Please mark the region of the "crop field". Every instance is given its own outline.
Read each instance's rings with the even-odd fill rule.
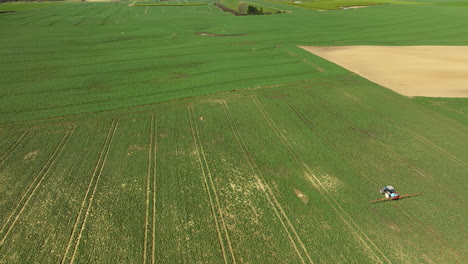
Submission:
[[[466,263],[468,258],[466,190],[468,166],[468,98],[405,97],[298,47],[360,45],[391,46],[467,46],[468,10],[461,1],[414,0],[410,1],[349,1],[359,5],[371,2],[380,4],[361,9],[317,11],[276,1],[250,1],[256,5],[287,12],[265,16],[234,16],[219,9],[210,1],[169,1],[161,2],[59,2],[39,8],[7,8],[13,12],[0,14],[1,55],[0,76],[0,263],[387,263]],[[369,204],[370,200],[381,198],[379,188],[393,184],[401,194],[420,194],[405,199]]]

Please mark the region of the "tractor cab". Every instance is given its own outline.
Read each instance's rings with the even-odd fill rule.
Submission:
[[[380,193],[386,195],[384,196],[388,199],[399,199],[399,194],[393,186],[386,186],[381,189],[380,188]]]

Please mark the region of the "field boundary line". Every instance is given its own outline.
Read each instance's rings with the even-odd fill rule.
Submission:
[[[370,254],[380,262],[383,263],[382,256],[389,264],[390,262],[381,251],[363,231],[359,227],[349,215],[344,210],[338,203],[329,193],[318,178],[317,178],[313,172],[305,162],[294,149],[260,102],[255,96],[251,96],[254,102],[266,121],[289,152],[291,156],[302,169],[308,179],[316,188],[325,199],[327,202],[342,220],[348,227],[352,233],[369,251]],[[376,253],[377,250],[381,256]],[[293,108],[292,110],[298,114]],[[308,124],[306,125],[310,128]]]
[[[285,212],[282,206],[275,196],[273,191],[267,183],[264,177],[255,161],[247,147],[247,145],[243,139],[225,100],[218,102],[222,105],[224,113],[239,147],[241,150],[250,168],[254,174],[256,180],[275,213],[286,232],[291,243],[302,263],[306,263],[306,262],[299,249],[296,242],[299,244],[309,263],[314,263],[294,226]],[[294,235],[296,240],[295,241],[292,234],[291,236],[290,230]]]
[[[98,183],[100,176],[105,164],[112,140],[116,130],[119,120],[118,118],[114,118],[112,122],[106,137],[104,141],[103,146],[99,154],[99,157],[94,169],[93,173],[91,177],[85,194],[78,213],[66,248],[61,261],[62,264],[66,262],[70,258],[69,263],[73,263],[79,243],[81,236],[83,230],[85,225]],[[71,257],[68,256],[71,248],[75,243]],[[84,216],[81,215],[87,206],[86,211]],[[79,227],[79,231],[77,230]]]
[[[3,245],[6,239],[24,210],[35,193],[40,186],[44,179],[51,169],[55,164],[59,157],[75,130],[77,126],[70,125],[68,129],[65,133],[56,147],[42,168],[34,178],[32,182],[22,196],[20,200],[5,222],[0,231],[0,235],[3,234],[3,237],[1,238],[0,245]]]
[[[216,189],[212,180],[211,172],[210,172],[207,161],[201,141],[198,128],[196,122],[195,115],[193,111],[193,106],[191,103],[188,107],[188,112],[191,130],[195,148],[200,165],[201,170],[204,181],[205,186],[208,196],[210,203],[212,215],[214,219],[215,225],[223,256],[225,264],[229,263],[224,243],[223,235],[220,229],[220,225],[217,214],[219,214],[226,238],[233,262],[236,263],[235,258],[228,234],[227,230],[222,213],[219,200],[217,197]],[[211,192],[213,192],[214,198],[212,197]],[[210,179],[211,187],[208,181]],[[217,209],[218,213],[215,213]]]
[[[0,167],[3,163],[11,154],[25,139],[32,130],[32,128],[31,128],[22,133],[18,139],[11,145],[10,145],[2,156],[0,156]]]
[[[317,96],[309,89],[307,91],[312,98],[317,102],[321,104],[325,109],[339,119],[345,122],[350,128],[372,140],[372,143],[376,143],[380,145],[386,149],[391,153],[402,163],[421,177],[427,180],[429,184],[433,185],[433,182],[437,183],[436,186],[445,190],[446,192],[459,201],[464,202],[463,200],[451,192],[444,186],[441,184],[430,175],[427,175],[409,161],[408,162],[405,158],[392,148],[380,140],[374,137],[365,131],[362,130],[356,126],[339,112],[333,109],[327,104]],[[438,147],[442,151],[446,152],[446,151],[424,138],[420,136],[416,133],[408,129],[399,127],[398,124],[393,123],[398,129],[412,133],[414,137],[420,137],[418,141],[428,141],[426,142],[422,142],[428,145],[432,145],[432,148]],[[459,165],[466,169],[461,160]],[[449,158],[451,154],[447,153],[445,156]],[[370,109],[371,112],[375,112],[373,111]],[[367,107],[363,105],[363,107]],[[456,162],[456,160],[452,160]]]

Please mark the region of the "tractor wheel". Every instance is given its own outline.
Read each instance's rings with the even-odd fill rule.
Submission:
[[[391,197],[389,193],[385,193],[385,197],[388,199]]]

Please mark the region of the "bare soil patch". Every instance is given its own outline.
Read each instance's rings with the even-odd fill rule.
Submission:
[[[447,97],[468,97],[468,46],[299,46],[308,51],[335,63],[372,81],[406,96]]]
[[[299,199],[301,199],[301,201],[305,204],[307,204],[309,200],[308,196],[303,193],[300,191],[296,189],[294,189],[294,192]]]
[[[355,9],[362,8],[371,7],[369,6],[349,6],[345,7],[343,7],[341,8],[346,10],[347,9]]]
[[[195,34],[201,36],[219,37],[223,37],[240,36],[246,36],[246,34],[217,34],[206,32],[199,32]]]

